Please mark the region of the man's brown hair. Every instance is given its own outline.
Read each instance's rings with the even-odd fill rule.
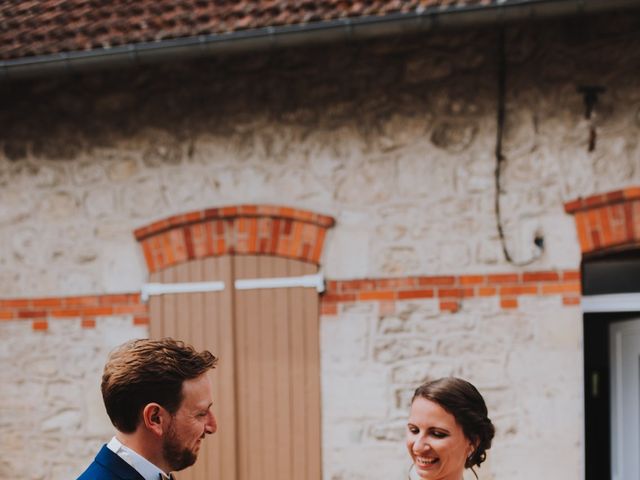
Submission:
[[[101,388],[106,410],[114,426],[123,433],[131,433],[135,431],[139,423],[144,406],[152,402],[158,403],[173,415],[178,409],[182,400],[182,386],[184,381],[196,378],[215,367],[217,359],[212,353],[206,350],[198,352],[190,345],[168,338],[158,340],[140,339],[127,342],[112,352],[104,368],[102,379]]]

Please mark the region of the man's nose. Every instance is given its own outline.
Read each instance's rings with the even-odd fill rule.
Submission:
[[[208,420],[205,426],[205,433],[210,434],[214,434],[217,430],[217,424],[216,419],[213,413],[210,413],[209,416]]]

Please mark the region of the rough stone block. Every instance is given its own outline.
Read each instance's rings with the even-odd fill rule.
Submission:
[[[373,346],[373,360],[383,363],[390,363],[409,358],[423,357],[429,354],[434,350],[432,340],[426,337],[411,337],[409,338],[388,338],[378,339]]]
[[[389,422],[385,424],[377,424],[370,427],[367,432],[368,436],[376,441],[401,443],[404,439],[406,434],[406,421],[397,421],[393,422]]]

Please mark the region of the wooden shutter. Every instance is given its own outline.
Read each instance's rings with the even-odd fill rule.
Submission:
[[[235,290],[232,282],[237,279],[301,276],[316,273],[317,267],[300,261],[266,256],[236,256],[204,259],[169,268],[152,276],[151,282],[171,283],[222,280],[227,288],[222,292],[177,294],[151,297],[151,337],[170,336],[187,341],[198,348],[208,348],[220,357],[220,366],[212,375],[218,432],[207,440],[195,466],[180,473],[179,479],[244,480],[321,480],[321,458],[318,295],[315,289],[302,287]]]
[[[318,294],[314,289],[298,287],[282,289],[235,290],[236,315],[237,383],[238,410],[243,413],[238,417],[239,459],[239,479],[246,480],[260,478],[264,480],[320,480],[320,402],[318,308]],[[238,256],[234,258],[236,279],[297,276],[315,273],[316,267],[299,261],[263,256]]]
[[[172,337],[189,343],[199,350],[208,349],[219,357],[219,365],[210,375],[213,392],[213,410],[218,422],[218,431],[203,442],[198,460],[194,466],[179,474],[180,480],[223,479],[237,479],[236,464],[236,430],[233,420],[236,416],[233,330],[233,291],[228,288],[220,292],[193,293],[152,296],[150,300],[150,334],[152,338]],[[223,281],[227,286],[232,284],[232,257],[216,257],[193,261],[168,268],[152,275],[151,281],[161,283],[175,283],[205,281]]]

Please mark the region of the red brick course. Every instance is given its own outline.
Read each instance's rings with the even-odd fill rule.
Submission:
[[[578,237],[583,255],[632,248],[638,248],[640,244],[640,187],[630,187],[625,189],[574,200],[565,204],[565,211],[574,215],[576,223]]]
[[[323,315],[337,315],[338,305],[369,301],[384,303],[387,310],[397,301],[413,299],[435,298],[439,299],[439,307],[441,311],[455,312],[462,308],[465,299],[475,297],[499,297],[501,309],[516,309],[519,305],[518,299],[524,296],[537,296],[560,295],[565,306],[580,305],[581,288],[579,271],[568,271],[544,271],[502,274],[422,277],[409,277],[390,279],[371,279],[330,281],[326,283],[327,292],[322,296],[321,311]]]
[[[265,205],[241,205],[188,213],[171,217],[138,229],[133,233],[141,245],[149,272],[159,271],[169,266],[200,258],[230,254],[251,254],[272,255],[296,259],[316,264],[320,261],[327,229],[332,227],[335,223],[333,218],[307,211],[284,207]]]
[[[0,321],[9,320],[19,320],[30,321],[34,331],[46,331],[50,321],[59,319],[80,318],[82,328],[94,328],[100,316],[121,315],[132,315],[133,323],[137,325],[148,325],[148,306],[140,300],[140,294],[133,294],[95,295],[80,297],[58,297],[23,299],[8,299],[0,300]]]
[[[346,280],[327,280],[326,285],[327,291],[321,296],[320,311],[322,315],[338,315],[338,305],[377,301],[386,313],[394,311],[396,301],[416,299],[437,299],[440,310],[444,312],[455,312],[461,309],[466,298],[477,297],[498,297],[502,309],[517,309],[521,296],[537,296],[560,295],[564,306],[575,306],[580,304],[580,292],[579,271],[549,271],[494,275],[475,275],[470,283],[469,276],[412,277]],[[13,320],[30,321],[34,331],[47,331],[49,322],[61,319],[80,318],[82,328],[94,328],[102,316],[119,315],[131,315],[133,325],[149,325],[148,304],[142,302],[139,293],[22,299],[0,299],[0,321]]]

